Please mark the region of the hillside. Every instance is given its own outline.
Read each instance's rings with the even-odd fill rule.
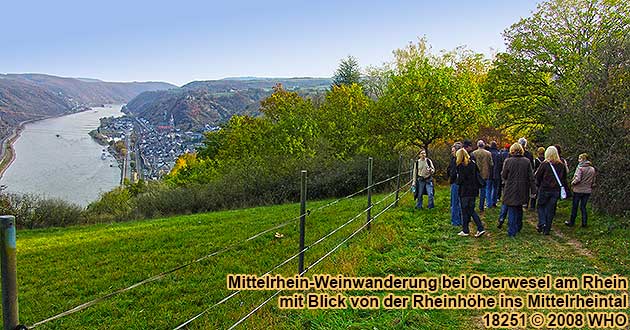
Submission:
[[[206,81],[197,81],[186,84],[180,88],[163,91],[146,92],[139,95],[126,105],[127,111],[137,116],[145,118],[156,125],[173,116],[176,126],[187,129],[198,127],[208,124],[215,125],[228,120],[232,115],[243,114],[258,115],[259,101],[271,95],[273,86],[281,83],[284,88],[298,92],[304,95],[310,95],[319,93],[330,86],[331,80],[322,78],[233,78],[229,79]]]
[[[54,116],[78,110],[83,107],[108,103],[125,103],[142,92],[155,90],[168,89],[177,87],[168,83],[156,82],[132,82],[128,83],[108,82],[92,79],[81,78],[77,79],[40,74],[0,74],[0,116],[1,120],[13,126],[24,120],[35,119],[48,116]]]
[[[283,228],[273,228],[299,214],[299,204],[284,205],[201,214],[145,221],[29,231],[19,231],[17,243],[20,320],[29,325],[121,288],[125,288],[167,270],[171,272],[145,284],[116,295],[91,307],[49,323],[43,328],[102,329],[172,329],[205,311],[201,316],[190,323],[187,329],[226,329],[274,294],[274,290],[241,292],[215,307],[219,301],[235,292],[226,289],[226,274],[263,274],[298,251],[298,225],[296,221]],[[542,236],[535,231],[534,213],[526,212],[524,229],[515,240],[508,238],[504,230],[495,229],[497,209],[490,209],[482,216],[489,233],[480,238],[456,236],[459,229],[451,226],[448,214],[448,187],[438,187],[436,191],[436,209],[417,211],[408,193],[399,206],[391,209],[376,219],[370,232],[364,230],[345,243],[341,243],[366,222],[364,214],[305,252],[305,265],[309,266],[339,245],[340,249],[330,254],[306,274],[323,274],[384,277],[388,275],[429,277],[486,274],[490,276],[578,276],[585,273],[606,275],[630,273],[628,230],[619,220],[595,215],[590,220],[592,226],[586,229],[564,227],[560,222],[568,217],[568,202],[560,202],[552,236]],[[481,329],[484,310],[350,310],[278,310],[278,299],[273,299],[237,329]],[[311,213],[306,219],[306,245],[312,244],[349,220],[365,208],[365,195],[333,203],[329,201],[307,202]],[[294,275],[297,268],[296,259],[272,272],[288,276]],[[342,291],[344,295],[384,295],[388,292]],[[389,198],[374,208],[373,217],[393,198]],[[373,197],[373,203],[382,201],[384,194]],[[415,292],[395,291],[395,295],[408,295]],[[274,232],[282,233],[285,237],[275,238]],[[250,239],[263,230],[274,229]],[[471,289],[456,293],[475,293]],[[188,265],[178,270],[172,270],[180,265]],[[526,295],[521,291],[510,295]]]

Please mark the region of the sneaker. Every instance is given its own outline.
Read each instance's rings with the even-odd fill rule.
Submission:
[[[497,228],[500,229],[501,229],[504,223],[504,220],[500,219],[498,222]]]
[[[469,236],[469,234],[462,231],[461,231],[456,235],[464,237],[466,236]]]
[[[478,232],[475,234],[475,237],[479,237],[485,234],[486,232],[487,231],[483,230]]]
[[[565,225],[570,227],[574,225],[574,224],[568,221],[565,221],[564,223]]]

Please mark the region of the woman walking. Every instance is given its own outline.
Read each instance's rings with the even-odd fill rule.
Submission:
[[[534,178],[530,162],[524,155],[524,150],[520,143],[514,143],[509,150],[510,157],[505,160],[501,174],[503,182],[505,182],[503,200],[503,205],[506,205],[508,209],[508,236],[513,237],[522,229],[523,223],[523,210],[522,206],[529,201],[531,192],[534,186]]]
[[[477,227],[477,232],[474,237],[479,237],[486,233],[478,215],[475,211],[475,201],[482,183],[478,179],[479,174],[476,164],[470,160],[470,156],[466,150],[463,148],[456,151],[456,165],[457,175],[456,182],[459,187],[458,191],[460,199],[462,216],[462,231],[457,234],[460,236],[468,236],[470,219],[472,218]]]
[[[572,182],[573,202],[570,220],[564,223],[568,226],[573,226],[576,220],[578,207],[579,205],[582,215],[582,227],[587,227],[587,214],[586,205],[592,191],[592,187],[596,176],[596,172],[594,168],[591,164],[589,155],[585,153],[580,154],[578,159],[579,163],[574,175]]]
[[[567,172],[565,164],[561,161],[557,149],[553,146],[549,146],[545,152],[545,160],[540,166],[535,175],[536,179],[536,186],[538,187],[537,200],[538,222],[537,230],[549,236],[553,219],[555,215],[555,210],[558,198],[560,198],[562,189],[567,189]]]

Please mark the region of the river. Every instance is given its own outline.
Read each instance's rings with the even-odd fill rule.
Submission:
[[[0,180],[0,184],[7,186],[7,192],[34,194],[49,198],[58,198],[84,206],[97,199],[101,193],[118,186],[120,179],[120,170],[115,160],[107,154],[106,158],[102,160],[102,151],[104,147],[95,142],[87,133],[99,126],[99,119],[103,117],[122,116],[121,105],[107,105],[103,107],[95,107],[90,110],[60,117],[47,119],[27,124],[14,144],[15,158]]]

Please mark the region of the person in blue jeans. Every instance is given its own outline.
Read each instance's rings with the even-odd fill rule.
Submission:
[[[520,143],[514,143],[510,148],[510,157],[505,160],[501,174],[502,178],[505,183],[503,198],[503,205],[507,206],[508,220],[508,236],[513,237],[522,229],[523,223],[523,210],[522,206],[528,202],[534,185],[534,178],[530,162],[524,155],[524,151]]]
[[[503,162],[500,158],[501,158],[496,141],[492,141],[491,140],[489,150],[492,156],[493,165],[491,175],[491,181],[490,200],[488,203],[488,207],[496,207],[498,200],[498,195],[501,183],[501,174]]]
[[[492,179],[491,181],[493,166],[493,161],[491,152],[485,149],[485,143],[483,140],[479,140],[477,143],[478,148],[470,154],[475,157],[474,158],[480,174],[485,184],[481,187],[479,197],[479,208],[480,212],[484,212],[484,207],[486,203],[490,207],[492,203],[490,193],[491,195]]]
[[[435,168],[432,161],[426,157],[426,150],[420,149],[418,156],[418,160],[415,162],[413,172],[413,181],[416,185],[417,202],[415,207],[422,210],[423,198],[424,193],[428,196],[428,203],[427,208],[431,209],[434,208],[434,189],[432,176],[435,171]]]
[[[458,191],[459,186],[455,182],[457,178],[456,161],[455,155],[457,151],[463,147],[462,142],[455,142],[451,148],[451,156],[449,165],[447,169],[447,173],[449,177],[450,189],[450,199],[451,221],[452,226],[462,226],[461,211],[461,205],[459,196]]]

